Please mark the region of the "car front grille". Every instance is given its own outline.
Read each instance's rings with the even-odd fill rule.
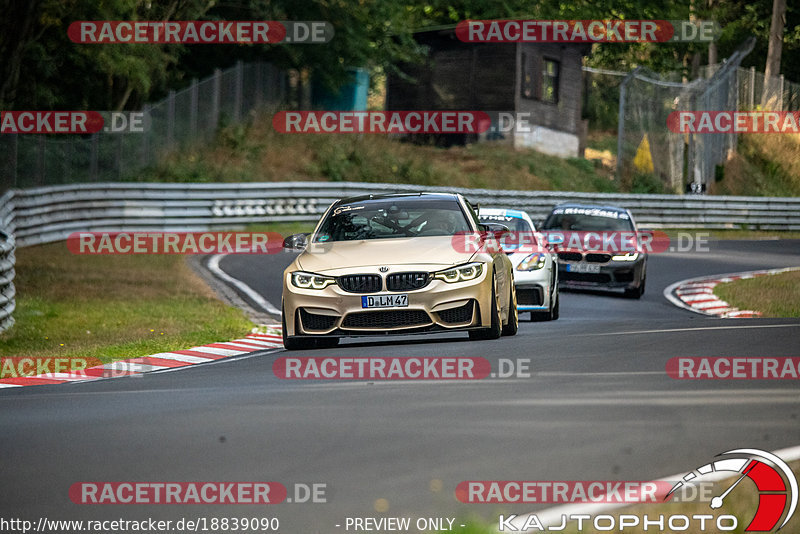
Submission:
[[[583,258],[583,254],[579,252],[558,252],[558,259],[565,261],[581,261]]]
[[[564,271],[559,273],[561,280],[566,281],[571,281],[588,282],[602,284],[607,284],[611,282],[611,277],[605,273],[588,273],[568,272]]]
[[[430,279],[429,273],[425,272],[405,272],[401,273],[396,273],[388,275],[386,279],[386,283],[388,291],[406,291],[420,289],[426,286]]]
[[[588,253],[585,257],[587,262],[600,263],[606,263],[611,260],[611,255],[606,253]]]
[[[345,291],[355,293],[373,293],[381,291],[382,287],[382,280],[379,275],[369,274],[343,275],[337,278],[338,285]]]
[[[308,313],[305,309],[300,308],[300,316],[303,328],[306,330],[322,331],[331,329],[335,324],[337,317],[332,316]]]
[[[437,312],[442,322],[454,324],[470,322],[473,317],[474,301],[471,301],[461,306]]]
[[[542,306],[543,302],[543,289],[540,287],[528,287],[524,288],[518,287],[516,289],[517,301],[518,305]]]
[[[378,311],[358,312],[352,313],[346,316],[342,324],[342,328],[388,328],[401,327],[424,326],[431,323],[431,319],[425,311],[421,310],[389,310],[385,311]]]

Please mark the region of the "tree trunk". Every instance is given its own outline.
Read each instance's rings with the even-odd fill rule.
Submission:
[[[783,96],[778,94],[780,83],[779,79],[781,60],[783,35],[785,23],[786,0],[773,0],[773,9],[770,27],[767,58],[765,67],[764,90],[762,96],[762,107],[776,108],[778,104],[778,98]]]
[[[13,6],[7,5],[8,10],[3,16],[4,20],[0,28],[2,43],[0,43],[0,54],[4,58],[0,62],[0,106],[4,109],[14,108],[24,53],[27,46],[34,37],[34,26],[41,7],[41,0],[22,0],[13,2]]]

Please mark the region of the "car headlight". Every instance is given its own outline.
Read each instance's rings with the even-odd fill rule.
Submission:
[[[476,262],[437,272],[434,274],[434,278],[442,280],[448,283],[455,283],[457,282],[473,280],[479,277],[483,271],[483,264]]]
[[[617,255],[613,255],[611,259],[614,261],[634,261],[638,259],[639,253],[635,252],[628,253]]]
[[[336,283],[335,278],[307,272],[298,271],[291,273],[291,277],[292,285],[299,288],[306,289],[313,289],[320,290],[325,288],[328,286]]]
[[[534,253],[529,255],[525,258],[517,265],[516,270],[521,271],[528,271],[539,270],[544,267],[546,262],[546,258],[545,254],[541,253]]]

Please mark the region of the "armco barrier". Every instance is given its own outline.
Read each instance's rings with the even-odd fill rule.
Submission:
[[[14,245],[26,246],[63,240],[74,231],[199,231],[211,229],[233,229],[252,223],[302,221],[315,221],[332,201],[342,197],[373,193],[430,191],[462,193],[473,202],[489,207],[504,207],[525,210],[536,220],[542,219],[554,205],[565,202],[578,202],[621,206],[631,209],[641,228],[746,228],[770,230],[800,230],[800,198],[746,197],[726,197],[532,191],[509,191],[345,182],[279,182],[271,183],[194,184],[130,183],[96,183],[53,186],[9,191],[0,198],[0,225],[7,233],[0,246],[0,330],[10,325],[10,314],[14,305],[13,271]]]

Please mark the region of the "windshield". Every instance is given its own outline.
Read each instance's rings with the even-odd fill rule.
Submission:
[[[472,231],[459,203],[454,199],[401,198],[399,199],[371,199],[340,205],[330,211],[314,238],[314,242],[322,242],[432,236],[451,236],[457,233]]]
[[[521,218],[516,217],[492,215],[487,215],[479,214],[479,219],[481,223],[490,223],[501,224],[509,228],[510,231],[515,232],[529,232],[534,231],[528,222]]]
[[[633,231],[633,224],[626,213],[616,211],[596,209],[567,209],[555,209],[542,226],[542,230],[589,231]]]

